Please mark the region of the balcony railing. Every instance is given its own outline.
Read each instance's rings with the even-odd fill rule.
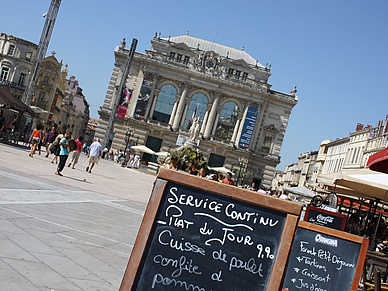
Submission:
[[[1,80],[0,81],[0,85],[7,86],[21,90],[25,90],[26,87],[17,83]]]

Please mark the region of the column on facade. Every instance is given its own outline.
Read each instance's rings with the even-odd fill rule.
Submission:
[[[220,112],[217,112],[216,117],[214,123],[213,129],[211,133],[212,136],[214,136],[217,128],[218,122],[220,116]]]
[[[156,104],[160,90],[156,89],[155,88],[154,96],[151,107],[149,114],[149,119],[152,119],[156,105]]]
[[[144,69],[145,68],[141,67],[138,74],[137,80],[134,91],[133,91],[129,105],[127,110],[126,117],[129,118],[133,117],[136,107],[138,99],[142,85],[144,77]],[[120,91],[123,88],[119,88]],[[123,76],[124,78],[127,76]]]
[[[181,95],[179,103],[177,107],[176,113],[174,119],[174,121],[172,127],[173,130],[176,131],[178,130],[180,122],[181,117],[182,119],[182,114],[186,103],[185,100],[187,96],[188,92],[188,86],[186,85],[184,85],[182,94]]]
[[[186,103],[183,115],[182,116],[180,126],[183,127],[185,120],[186,115],[188,110],[189,104]]]
[[[235,139],[235,146],[238,147],[244,125],[248,110],[250,104],[248,103],[245,108],[242,119],[241,120],[239,124],[238,130]]]
[[[231,140],[232,143],[236,141],[236,139],[240,125],[241,121],[241,118],[238,118],[238,119],[234,128],[234,129]]]
[[[217,93],[211,109],[209,115],[208,119],[206,123],[206,128],[205,128],[203,137],[207,140],[210,136],[211,132],[212,131],[215,117],[216,117],[217,109],[220,99],[220,94]]]
[[[171,126],[173,125],[175,116],[176,114],[177,109],[179,102],[180,96],[178,95],[176,95],[176,98],[174,103],[172,112],[170,117],[168,125],[169,124]]]
[[[210,105],[208,105],[205,113],[204,118],[202,122],[200,133],[203,134],[205,130],[209,115],[210,109]]]
[[[15,80],[16,76],[16,74],[17,68],[15,64],[10,72],[10,75],[8,76],[8,80],[13,83],[17,83],[17,80]]]
[[[153,77],[153,81],[150,96],[150,100],[148,102],[145,113],[144,118],[145,120],[148,119],[151,107],[152,107],[153,101],[155,97],[154,94],[155,94],[155,90],[158,77],[154,75]]]
[[[259,115],[256,121],[255,127],[250,144],[250,150],[255,151],[258,137],[260,132],[264,116],[264,111],[265,113],[268,104],[268,100],[266,100],[261,104],[259,106]]]

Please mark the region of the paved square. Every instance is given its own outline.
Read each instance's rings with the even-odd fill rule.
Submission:
[[[32,158],[28,157],[28,149],[12,145],[0,144],[0,274],[1,290],[11,291],[16,290],[118,290],[147,204],[156,176],[149,172],[123,168],[111,161],[102,160],[95,167],[92,174],[85,172],[87,158],[83,153],[75,170],[67,167],[63,170],[64,177],[54,175],[57,165],[50,163],[51,159],[44,157],[45,152]]]

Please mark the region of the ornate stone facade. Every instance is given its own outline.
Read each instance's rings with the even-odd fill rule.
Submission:
[[[127,80],[124,88],[118,88],[129,51],[123,45],[116,47],[114,67],[103,106],[99,110],[100,120],[95,136],[104,139],[104,144],[114,150],[125,148],[125,133],[127,128],[131,126],[136,130],[131,142],[147,145],[157,151],[167,151],[176,145],[180,135],[189,136],[190,121],[194,116],[201,120],[199,139],[199,147],[211,166],[224,166],[230,169],[239,169],[238,159],[243,156],[248,159],[245,184],[253,180],[259,185],[270,186],[276,166],[280,161],[279,153],[292,108],[297,104],[296,87],[288,94],[272,90],[268,82],[270,75],[270,65],[262,65],[243,50],[236,49],[187,35],[163,38],[157,35],[151,40],[151,49],[143,53],[135,53]],[[119,109],[124,111],[123,115],[117,111],[113,127],[109,136],[105,134],[110,114],[114,111],[115,98],[119,98],[122,91],[129,92],[130,98],[121,95]]]
[[[31,42],[4,33],[0,33],[0,87],[7,87],[8,91],[20,99],[24,96],[25,87],[28,83],[33,60],[36,56],[38,46]]]

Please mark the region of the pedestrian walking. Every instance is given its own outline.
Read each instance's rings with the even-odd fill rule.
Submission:
[[[71,161],[68,165],[70,168],[73,163],[72,169],[75,169],[75,164],[77,164],[80,156],[83,145],[83,136],[79,136],[75,141],[77,145],[77,149],[72,152],[72,156]]]
[[[131,167],[139,168],[140,166],[140,157],[139,153],[136,153],[133,158],[130,164]]]
[[[122,164],[123,167],[126,167],[127,166],[130,159],[130,152],[127,152],[123,163]]]
[[[69,132],[67,132],[64,137],[63,136],[59,142],[60,149],[59,158],[59,163],[57,167],[57,171],[55,173],[56,175],[63,176],[61,173],[66,163],[67,159],[69,155],[69,146],[68,139],[69,141],[71,137],[71,133]]]
[[[51,149],[52,149],[53,145],[53,143],[58,135],[58,132],[57,132],[55,127],[53,126],[49,132],[47,134],[47,138],[45,146],[46,148],[46,158],[49,157]]]
[[[34,130],[31,135],[29,139],[29,140],[32,144],[29,155],[31,158],[34,155],[40,142],[41,135],[41,131],[44,127],[43,125],[39,123]]]
[[[26,146],[28,145],[28,139],[30,135],[31,128],[31,124],[29,121],[25,126],[23,132],[23,145]]]
[[[3,110],[0,110],[0,137],[2,137],[4,131],[5,121],[5,117],[3,115]]]
[[[90,173],[91,173],[92,170],[95,164],[99,163],[98,162],[99,157],[100,157],[103,150],[101,143],[100,145],[100,140],[98,137],[90,146],[89,148],[88,157],[89,158],[87,168],[86,166],[86,171]]]
[[[53,144],[51,151],[54,155],[54,156],[51,161],[51,163],[54,163],[54,160],[57,165],[58,163],[58,158],[60,154],[60,150],[59,141],[64,137],[65,131],[62,130],[57,136]]]
[[[105,159],[103,158],[108,159],[108,149],[109,148],[105,147],[102,154],[101,158],[103,159]]]
[[[46,129],[42,129],[40,132],[40,141],[38,147],[39,155],[41,155],[41,148],[44,143],[45,139],[46,139],[46,135],[47,131]]]

